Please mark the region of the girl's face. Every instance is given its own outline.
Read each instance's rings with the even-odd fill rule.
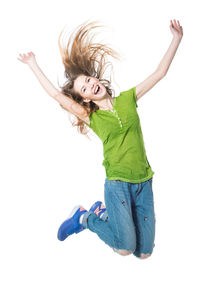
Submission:
[[[99,79],[89,76],[81,75],[79,76],[78,76],[74,82],[74,90],[79,94],[88,102],[92,100],[102,100],[107,94],[106,87],[105,89],[104,85],[99,82]]]

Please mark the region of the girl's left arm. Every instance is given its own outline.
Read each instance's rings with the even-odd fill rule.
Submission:
[[[170,29],[173,35],[173,38],[171,43],[166,53],[160,63],[158,67],[158,71],[159,70],[164,74],[162,75],[166,75],[167,72],[172,61],[174,57],[178,47],[182,39],[183,33],[182,25],[181,27],[179,21],[174,20],[174,24],[170,19]]]
[[[175,22],[175,19],[173,23],[170,19],[170,29],[173,35],[173,38],[171,43],[166,53],[162,59],[155,72],[154,72],[142,82],[140,84],[136,85],[136,94],[137,100],[140,98],[148,91],[158,82],[166,75],[170,65],[174,57],[178,47],[182,39],[183,33],[182,25],[181,27],[179,21]]]

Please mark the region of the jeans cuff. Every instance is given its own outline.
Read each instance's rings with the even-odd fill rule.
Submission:
[[[100,217],[103,221],[107,221],[108,217],[108,215],[107,210],[103,213],[102,217]]]
[[[87,220],[89,216],[90,215],[94,212],[89,211],[85,213],[84,213],[82,221],[82,225],[86,228],[88,227]]]

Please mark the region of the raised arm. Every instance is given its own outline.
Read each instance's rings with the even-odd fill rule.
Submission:
[[[176,22],[175,18],[173,23],[171,19],[170,22],[170,29],[173,35],[173,38],[168,49],[160,63],[158,67],[158,71],[159,69],[164,76],[165,76],[174,57],[181,41],[182,39],[183,34],[182,25],[181,27],[179,21]]]
[[[173,38],[168,49],[157,68],[155,72],[154,72],[142,82],[140,84],[136,85],[136,92],[137,100],[143,96],[146,93],[158,82],[166,75],[170,65],[174,57],[183,35],[183,31],[181,26],[180,25],[179,21],[175,22],[175,19],[173,23],[170,19],[170,29],[173,35]]]
[[[35,54],[32,52],[28,52],[28,54],[19,54],[20,58],[17,59],[28,65],[35,75],[44,89],[45,89],[49,96],[50,96],[56,100],[61,106],[71,113],[84,120],[87,118],[87,113],[85,109],[79,104],[75,102],[75,101],[63,94],[57,89],[54,86],[48,79],[38,65],[35,58]]]
[[[35,54],[32,52],[28,52],[28,54],[19,54],[20,58],[17,59],[28,65],[35,75],[44,89],[45,89],[49,96],[53,97],[55,95],[59,92],[47,78],[38,65],[35,58]]]

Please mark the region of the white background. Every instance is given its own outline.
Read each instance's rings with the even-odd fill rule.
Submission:
[[[1,299],[72,299],[173,299],[200,299],[198,284],[200,247],[199,240],[199,203],[200,199],[199,190],[200,151],[199,142],[199,110],[200,106],[199,85],[199,55],[200,51],[199,38],[199,18],[198,1],[88,1],[19,1],[6,1],[1,8],[1,54],[0,58],[1,90],[0,126],[1,132],[1,197],[0,220],[1,253],[0,258],[1,285],[0,293]],[[81,204],[88,209],[97,200],[104,200],[105,169],[102,165],[103,151],[101,142],[93,133],[90,140],[78,133],[76,128],[71,125],[68,113],[64,111],[54,99],[48,96],[28,66],[17,60],[19,53],[34,52],[39,65],[51,82],[58,88],[57,79],[62,84],[64,72],[58,47],[58,36],[65,25],[71,31],[87,19],[98,20],[106,25],[97,39],[107,42],[123,55],[122,62],[113,61],[116,96],[120,91],[132,88],[154,72],[171,43],[170,19],[178,19],[183,27],[184,36],[166,76],[150,91],[138,100],[138,110],[143,132],[147,156],[154,172],[153,187],[156,215],[156,236],[154,252],[150,258],[141,260],[132,255],[124,257],[115,253],[93,233],[87,229],[78,235],[73,235],[63,242],[57,241],[57,230],[75,205]]]

